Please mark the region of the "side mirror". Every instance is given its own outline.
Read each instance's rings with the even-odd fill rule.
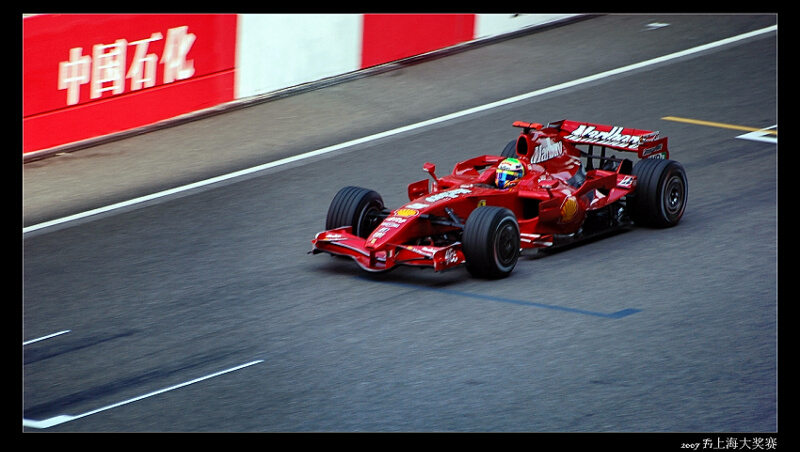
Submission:
[[[423,170],[431,176],[433,180],[432,185],[432,187],[433,191],[439,190],[438,189],[438,179],[435,173],[435,168],[436,170],[435,164],[428,162],[426,162],[423,166]]]

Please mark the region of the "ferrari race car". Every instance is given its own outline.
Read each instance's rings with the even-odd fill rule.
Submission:
[[[687,200],[687,176],[681,164],[670,159],[666,137],[659,137],[659,132],[563,120],[545,125],[518,121],[512,125],[522,129],[516,140],[510,142],[499,155],[484,155],[458,163],[449,175],[437,177],[433,163],[425,163],[423,169],[430,177],[408,185],[408,203],[392,210],[386,208],[380,195],[373,190],[350,186],[342,188],[334,197],[327,212],[326,229],[313,239],[311,252],[350,257],[365,270],[373,272],[390,270],[400,265],[426,267],[439,271],[464,265],[474,277],[494,279],[510,276],[523,250],[555,247],[631,225],[661,228],[677,225],[685,212]],[[636,160],[607,155],[615,150]],[[520,176],[506,186],[508,173]]]

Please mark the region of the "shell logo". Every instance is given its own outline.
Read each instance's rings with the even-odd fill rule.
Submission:
[[[577,200],[574,196],[569,196],[563,201],[561,208],[561,222],[568,222],[572,220],[576,213],[578,209],[578,205]]]
[[[393,212],[394,215],[402,217],[410,217],[415,216],[419,214],[419,211],[418,211],[414,209],[403,208],[397,210]]]

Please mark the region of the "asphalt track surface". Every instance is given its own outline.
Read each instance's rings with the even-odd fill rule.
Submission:
[[[57,157],[23,165],[22,431],[33,432],[742,432],[778,431],[777,235],[777,30],[703,49],[697,47],[777,25],[776,15],[612,15],[597,17]],[[311,238],[322,229],[329,202],[341,185],[357,185],[379,190],[388,206],[404,204],[406,184],[426,177],[421,165],[429,160],[445,173],[459,160],[499,150],[519,132],[510,125],[515,120],[546,122],[565,118],[655,130],[670,138],[671,157],[685,165],[689,180],[689,207],[680,225],[663,231],[637,228],[553,253],[525,253],[510,278],[500,281],[475,280],[463,268],[441,273],[406,267],[381,275],[366,274],[349,260],[309,254]],[[490,103],[532,92],[512,103]],[[448,120],[430,120],[466,110]]]

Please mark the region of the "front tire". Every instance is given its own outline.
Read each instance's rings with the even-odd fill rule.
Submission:
[[[627,197],[627,204],[630,216],[636,224],[649,227],[664,228],[677,225],[681,219],[685,211],[688,193],[688,183],[685,171],[681,164],[675,161],[659,159],[646,159],[638,161],[631,172],[637,177],[637,185],[633,193]]]
[[[492,206],[484,206],[476,209],[467,219],[462,237],[462,247],[466,260],[466,269],[475,277],[491,279],[497,279],[509,276],[514,268],[520,256],[520,231],[515,215],[509,209]]]
[[[380,215],[384,208],[383,200],[377,192],[359,187],[348,186],[341,189],[335,196],[330,205],[326,220],[326,230],[348,226],[352,227],[354,235],[365,238],[375,229],[380,222]]]

